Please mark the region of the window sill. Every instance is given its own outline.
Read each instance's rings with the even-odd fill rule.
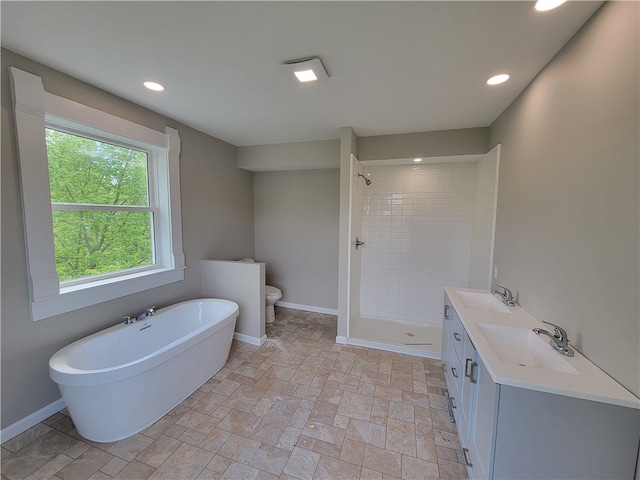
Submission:
[[[166,268],[140,272],[121,277],[106,279],[84,284],[65,287],[60,288],[60,294],[31,302],[31,316],[33,321],[41,320],[132,294],[184,280],[184,267],[171,269]]]

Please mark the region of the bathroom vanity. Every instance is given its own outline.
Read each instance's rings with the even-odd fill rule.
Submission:
[[[490,291],[447,287],[445,293],[442,353],[447,389],[447,402],[451,419],[455,420],[470,479],[632,479],[635,473],[640,437],[640,400],[617,383],[578,352],[572,357],[563,356],[550,347],[548,337],[535,335],[533,328],[549,329],[518,306],[508,307]]]

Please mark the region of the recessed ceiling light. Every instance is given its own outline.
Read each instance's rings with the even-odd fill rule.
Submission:
[[[423,159],[418,157],[419,158],[415,158],[412,160],[416,163],[422,162]]]
[[[302,83],[315,81],[319,79],[318,78],[312,69],[308,69],[306,70],[296,70],[295,69],[294,74],[298,80],[298,81]]]
[[[146,81],[142,84],[148,89],[154,91],[162,91],[166,88],[164,86],[158,83],[151,81]]]
[[[505,82],[511,77],[507,74],[498,74],[488,79],[486,83],[489,85],[497,85]]]
[[[534,7],[538,11],[547,11],[556,8],[566,2],[566,0],[537,0]]]
[[[293,80],[299,84],[311,84],[323,81],[328,79],[328,75],[321,61],[318,57],[313,57],[311,58],[307,58],[287,61],[283,63],[290,73]]]

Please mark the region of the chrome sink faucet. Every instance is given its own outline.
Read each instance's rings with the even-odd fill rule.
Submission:
[[[497,294],[501,295],[502,299],[502,302],[506,305],[510,307],[514,307],[516,305],[514,301],[513,302],[513,297],[512,292],[507,288],[496,284],[496,288],[502,289],[502,291],[495,290],[491,290],[492,295],[493,294]]]
[[[550,337],[549,343],[553,349],[557,351],[561,354],[570,357],[574,357],[574,350],[568,346],[568,340],[566,331],[561,327],[550,322],[542,321],[554,327],[553,333],[543,329],[538,328],[534,328],[533,332],[538,335],[545,335]]]

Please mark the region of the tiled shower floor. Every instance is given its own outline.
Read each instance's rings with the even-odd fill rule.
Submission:
[[[229,361],[223,369],[181,404],[145,431],[119,442],[103,444],[88,441],[79,436],[64,410],[2,445],[2,479],[223,479],[463,479],[468,477],[454,425],[449,422],[443,394],[443,370],[439,361],[397,353],[335,344],[337,317],[277,307],[277,322],[267,328],[268,342],[260,348],[234,341]]]

